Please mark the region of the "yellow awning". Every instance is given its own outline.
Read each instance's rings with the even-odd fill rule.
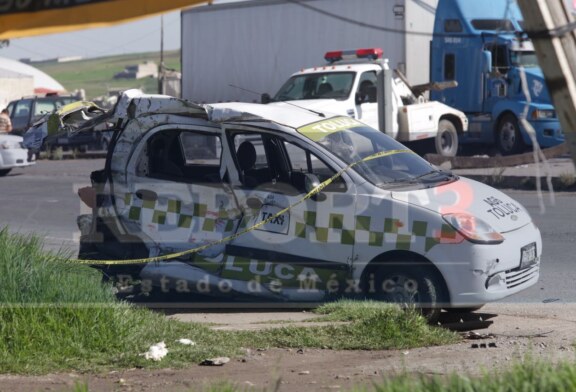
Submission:
[[[11,39],[46,34],[66,32],[85,28],[102,27],[109,26],[116,23],[129,21],[186,7],[208,2],[204,0],[1,0],[0,5],[0,39]]]

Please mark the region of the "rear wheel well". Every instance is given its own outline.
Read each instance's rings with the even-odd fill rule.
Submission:
[[[427,269],[433,274],[442,287],[443,297],[441,301],[449,305],[450,301],[450,294],[443,275],[433,263],[425,257],[419,254],[408,251],[398,250],[390,251],[377,256],[366,266],[361,276],[360,283],[362,288],[366,289],[376,273],[377,270],[383,265],[389,265],[392,263],[400,263],[405,265],[410,264],[418,264]]]
[[[496,138],[499,131],[500,124],[503,118],[508,115],[511,115],[517,118],[516,114],[513,112],[509,110],[505,110],[499,114],[495,122],[494,121],[493,133],[495,138]]]
[[[440,117],[439,121],[446,120],[451,122],[456,128],[458,135],[462,134],[463,130],[463,125],[461,121],[457,116],[450,114],[445,114]]]

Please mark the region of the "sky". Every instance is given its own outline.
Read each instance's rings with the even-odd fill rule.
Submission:
[[[80,56],[84,58],[132,53],[160,51],[161,16],[154,16],[134,22],[119,24],[112,27],[87,29],[68,33],[45,35],[29,38],[14,39],[10,41],[10,46],[6,48],[0,48],[0,57],[7,57],[15,60],[30,59],[34,61],[52,59],[57,57]],[[164,50],[180,49],[181,44],[180,27],[180,10],[163,14],[164,22]],[[214,4],[242,1],[246,0],[213,0]]]
[[[59,57],[75,56],[90,57],[98,57],[128,53],[160,51],[161,16],[154,16],[134,22],[119,24],[112,27],[87,29],[68,33],[45,35],[29,38],[11,39],[9,47],[0,49],[0,56],[18,60],[24,58],[29,58],[33,60],[42,60]],[[180,11],[163,14],[164,22],[164,50],[180,49]]]

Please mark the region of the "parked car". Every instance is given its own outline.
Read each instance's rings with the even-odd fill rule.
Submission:
[[[90,224],[83,216],[80,258],[119,281],[131,275],[142,281],[142,288],[157,287],[166,292],[193,292],[236,300],[242,298],[259,298],[278,302],[316,302],[349,296],[420,305],[432,319],[444,308],[475,308],[524,290],[538,282],[542,246],[541,235],[525,208],[507,195],[484,184],[439,170],[382,132],[349,117],[328,115],[301,109],[242,103],[230,103],[201,106],[171,97],[126,94],[106,120],[122,125],[114,137],[105,170],[92,173],[94,198],[83,198],[94,207]]]
[[[21,136],[12,135],[4,133],[0,133],[0,177],[8,174],[13,168],[24,167],[34,164],[34,161],[28,161],[28,150],[23,147],[23,140]]]
[[[79,98],[72,96],[49,95],[44,97],[27,97],[17,100],[11,101],[7,106],[12,123],[12,133],[16,135],[22,135],[37,121],[45,115],[51,113],[61,107],[74,102],[78,101]]]

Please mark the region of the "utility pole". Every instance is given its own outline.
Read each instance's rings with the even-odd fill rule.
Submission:
[[[161,21],[160,44],[160,63],[158,69],[158,93],[163,95],[164,69],[164,30],[163,15],[161,15]]]
[[[548,88],[568,146],[573,161],[576,165],[576,39],[574,19],[563,0],[518,0],[518,4],[521,10],[524,20],[524,29],[533,42],[539,62],[544,74]]]

